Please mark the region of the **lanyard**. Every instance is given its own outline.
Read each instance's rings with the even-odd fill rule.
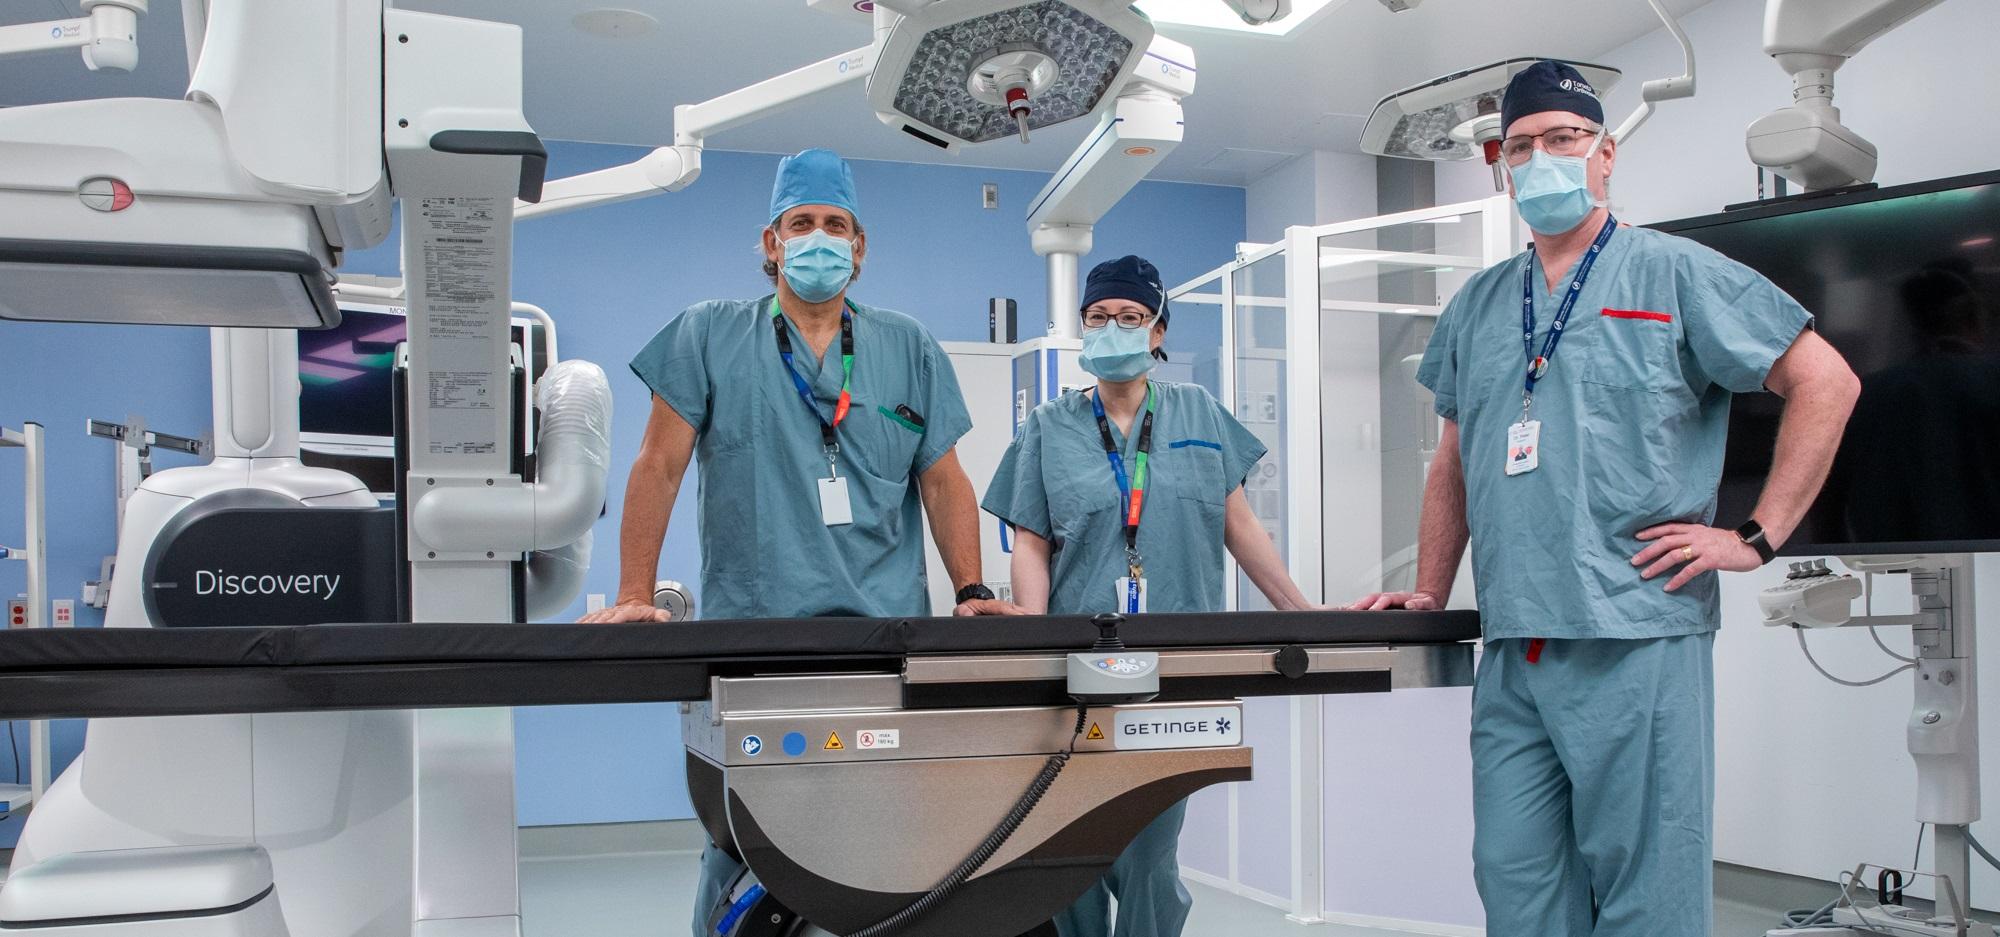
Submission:
[[[1155,391],[1149,382],[1145,411],[1138,434],[1134,473],[1128,478],[1123,457],[1116,443],[1100,397],[1096,392],[1091,395],[1094,413],[1108,460],[1112,468],[1121,499],[1125,504],[1124,531],[1128,564],[1132,579],[1141,579],[1143,572],[1137,548],[1137,534],[1145,496],[1151,440],[1155,413]]]
[[[793,348],[778,300],[774,296],[769,309],[780,355],[800,398],[819,425],[824,449],[828,459],[830,472],[834,471],[835,458],[838,448],[835,431],[849,411],[851,403],[850,385],[854,360],[854,347],[852,303],[842,310],[841,335],[842,385],[831,422],[825,418],[817,405],[811,387],[795,368]]]
[[[1596,260],[1607,243],[1617,225],[1616,219],[1608,216],[1605,224],[1587,253],[1578,261],[1574,275],[1554,317],[1540,355],[1536,355],[1533,342],[1535,329],[1535,250],[1532,244],[1528,248],[1529,257],[1524,272],[1523,328],[1525,353],[1527,358],[1522,422],[1526,422],[1536,384],[1546,374],[1552,357],[1564,332],[1565,326]]]

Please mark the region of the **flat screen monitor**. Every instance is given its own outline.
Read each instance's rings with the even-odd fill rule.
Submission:
[[[1790,554],[1878,554],[2000,551],[2000,171],[1915,184],[1789,200],[1653,226],[1695,240],[1755,269],[1792,295],[1816,317],[1816,329],[1848,359],[1863,387],[1826,486],[1784,551]],[[1718,515],[1724,524],[1750,516],[1771,465],[1782,400],[1766,392],[1738,396],[1733,404]]]
[[[393,373],[396,346],[408,337],[405,310],[392,306],[341,302],[342,323],[332,329],[299,332],[300,418],[302,459],[306,464],[348,471],[363,480],[374,494],[386,497],[394,492],[393,460],[394,446]],[[527,353],[524,395],[549,364],[543,326],[533,318],[515,317],[512,321],[512,342]],[[532,451],[532,434],[524,423],[523,451]]]

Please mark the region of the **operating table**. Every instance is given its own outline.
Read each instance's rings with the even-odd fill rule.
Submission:
[[[1241,697],[1366,692],[1469,684],[1478,620],[1473,612],[1145,614],[1109,623],[1125,647],[1157,653],[1158,694],[1145,702],[1078,702],[1065,678],[1071,654],[1105,646],[1106,622],[1079,617],[705,621],[646,625],[418,624],[0,631],[0,719],[139,716],[680,701],[689,789],[708,836],[751,869],[724,907],[729,937],[862,932],[925,901],[894,933],[1010,937],[1046,921],[1095,881],[1145,824],[1201,787],[1251,777],[1251,750],[1243,744]],[[984,847],[987,855],[941,896],[941,879]]]

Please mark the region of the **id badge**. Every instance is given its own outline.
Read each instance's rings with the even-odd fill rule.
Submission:
[[[1136,579],[1129,577],[1119,577],[1115,582],[1117,609],[1126,614],[1146,613],[1146,597],[1147,581],[1144,577]]]
[[[1504,473],[1509,477],[1535,471],[1539,464],[1539,434],[1542,423],[1537,420],[1516,423],[1509,426],[1507,457]]]
[[[852,524],[853,518],[847,478],[843,477],[818,479],[818,492],[823,522],[828,526],[838,526]]]

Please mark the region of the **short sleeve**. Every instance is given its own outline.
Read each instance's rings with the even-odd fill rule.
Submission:
[[[631,361],[630,367],[651,391],[699,432],[705,432],[710,411],[711,393],[706,348],[710,315],[704,306],[696,305],[685,310],[659,330]]]
[[[1466,292],[1462,290],[1448,304],[1437,320],[1417,373],[1417,381],[1434,395],[1434,411],[1444,419],[1456,421],[1459,413],[1457,343],[1455,339],[1456,323],[1463,314],[1460,308],[1460,299]]]
[[[924,434],[918,449],[915,467],[920,474],[955,446],[956,442],[972,428],[971,420],[958,383],[955,370],[943,349],[926,332],[921,338],[923,348],[919,387],[920,409],[925,416]]]
[[[1263,441],[1241,424],[1223,405],[1203,388],[1201,393],[1215,413],[1222,450],[1224,470],[1223,477],[1223,496],[1227,495],[1242,487],[1249,473],[1269,450]]]
[[[1687,347],[1700,371],[1715,383],[1739,394],[1761,390],[1772,366],[1814,319],[1798,302],[1766,278],[1742,264],[1712,252],[1702,252],[1691,278],[1693,295],[1685,298],[1680,307]]]
[[[1010,525],[1033,533],[1047,540],[1053,540],[1046,481],[1042,472],[1042,418],[1031,413],[1021,432],[1008,448],[990,482],[982,504],[983,509]]]

